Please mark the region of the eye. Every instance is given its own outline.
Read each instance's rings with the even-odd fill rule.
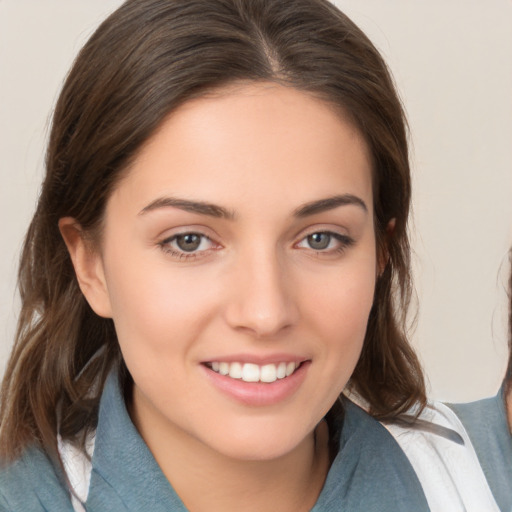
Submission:
[[[319,250],[324,250],[328,248],[331,242],[331,235],[328,233],[314,233],[306,237],[307,243],[312,249]]]
[[[324,231],[312,233],[303,238],[297,245],[298,248],[311,249],[318,252],[342,251],[346,248],[353,244],[353,240],[349,237],[338,233]]]
[[[186,233],[188,234],[178,235],[175,238],[175,242],[177,247],[185,252],[193,252],[199,249],[203,241],[204,236],[194,233]]]
[[[212,249],[215,245],[210,238],[203,234],[192,232],[187,232],[185,233],[180,233],[166,239],[160,243],[163,249],[175,256],[182,257],[189,257]]]

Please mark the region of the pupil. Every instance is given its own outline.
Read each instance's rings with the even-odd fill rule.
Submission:
[[[330,241],[330,235],[325,233],[315,233],[308,236],[308,242],[311,248],[318,250],[326,249],[329,245]]]
[[[180,249],[186,252],[191,252],[197,249],[200,245],[201,239],[200,235],[194,234],[184,234],[186,235],[181,235],[177,237],[176,242]]]

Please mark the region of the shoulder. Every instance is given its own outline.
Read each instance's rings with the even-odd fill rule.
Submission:
[[[60,472],[43,452],[35,447],[31,447],[19,458],[11,463],[2,465],[0,472],[0,511],[47,511],[57,512],[73,510],[66,486]]]
[[[505,462],[508,466],[512,466],[512,439],[508,427],[502,391],[500,390],[496,396],[469,403],[459,404],[449,404],[450,409],[454,412],[463,425],[483,465],[487,465],[487,459],[491,457],[494,461],[489,461],[489,466],[495,466],[497,461],[506,456]],[[494,458],[498,456],[497,460]]]
[[[384,425],[407,455],[418,476],[427,497],[431,510],[443,510],[492,511],[498,509],[479,463],[477,456],[468,435],[459,419],[450,408],[440,403],[432,403],[417,416],[417,410],[412,410],[395,421]]]
[[[359,407],[348,400],[344,400],[344,415],[339,434],[339,449],[329,471],[323,490],[313,512],[338,511],[342,503],[344,510],[362,510],[366,512],[392,510],[396,512],[423,511],[429,510],[421,485],[409,461],[394,439],[381,424]]]
[[[447,404],[456,414],[460,419],[471,436],[476,438],[480,437],[484,438],[488,438],[488,430],[490,426],[499,427],[503,427],[503,429],[508,431],[505,412],[502,389],[495,396],[468,403],[452,404]]]
[[[508,426],[502,389],[496,396],[464,404],[449,404],[450,408],[454,411],[463,424],[473,445],[487,480],[497,502],[503,510],[512,510],[512,489],[510,485],[512,478],[512,438]]]

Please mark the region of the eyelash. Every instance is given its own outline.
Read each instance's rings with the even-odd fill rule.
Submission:
[[[178,233],[167,238],[161,242],[159,244],[163,251],[173,257],[180,260],[192,260],[202,256],[206,253],[212,250],[216,250],[216,248],[210,248],[199,251],[196,250],[188,252],[178,248],[179,249],[174,248],[171,244],[181,237],[194,236],[200,237],[201,239],[199,247],[204,241],[208,241],[213,245],[217,245],[209,237],[199,232],[188,231],[186,232]]]
[[[164,252],[179,260],[191,260],[203,257],[212,250],[217,250],[220,246],[214,242],[206,235],[198,232],[190,231],[175,234],[163,240],[158,244]],[[355,243],[354,239],[346,235],[326,230],[314,231],[302,237],[298,243],[293,245],[301,250],[300,244],[307,242],[308,238],[317,235],[325,235],[329,237],[329,246],[334,238],[339,243],[339,247],[331,248],[317,249],[310,247],[304,249],[313,251],[317,256],[326,255],[341,254]],[[199,247],[206,241],[214,246],[199,251],[196,249],[192,251],[188,252],[182,249],[174,248],[171,244],[176,241],[181,237],[186,237],[193,236],[200,237]]]
[[[312,247],[305,248],[308,250],[313,250],[316,256],[341,254],[344,252],[350,247],[354,245],[355,241],[354,239],[346,235],[343,235],[339,233],[327,230],[320,230],[318,231],[314,231],[305,235],[296,245],[299,249],[299,244],[306,242],[307,243],[308,238],[317,235],[326,235],[331,238],[329,240],[329,246],[333,239],[338,242],[338,246],[334,248],[316,249]]]

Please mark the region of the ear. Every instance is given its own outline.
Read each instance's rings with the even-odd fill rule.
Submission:
[[[88,239],[78,223],[72,217],[66,217],[59,220],[59,229],[69,252],[80,288],[87,301],[96,314],[102,317],[108,318],[112,318],[110,299],[106,282],[103,261],[99,252]]]
[[[390,240],[394,235],[395,228],[396,224],[396,219],[392,218],[387,224],[382,245],[379,249],[378,253],[377,264],[377,273],[380,278],[384,271],[389,260],[389,244]]]

